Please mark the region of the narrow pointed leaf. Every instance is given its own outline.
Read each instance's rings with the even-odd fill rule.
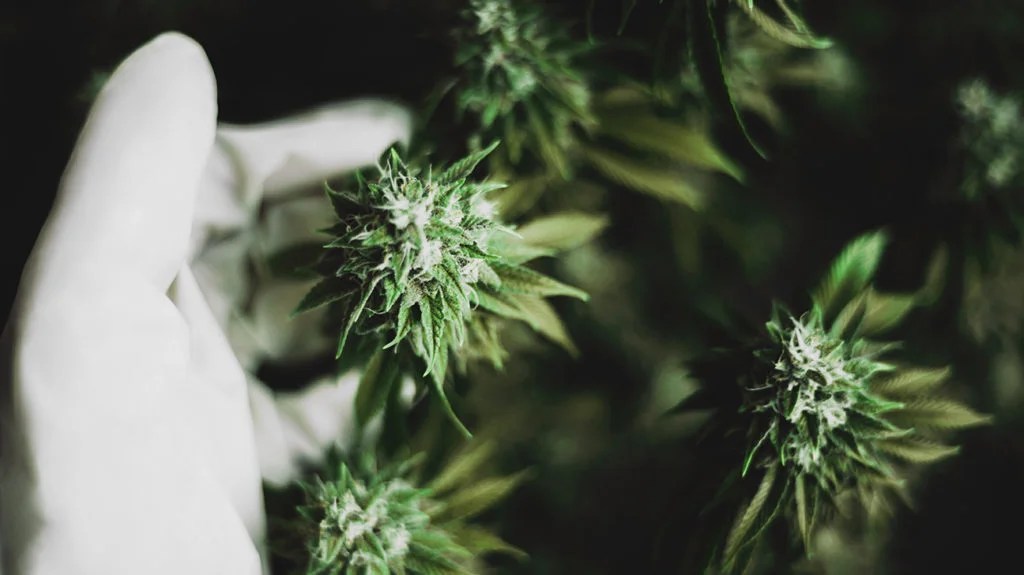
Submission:
[[[867,309],[867,294],[864,292],[856,296],[847,303],[838,314],[830,329],[831,334],[842,339],[847,339],[853,334],[857,332],[865,316]]]
[[[945,445],[925,440],[908,438],[901,438],[881,441],[876,444],[881,451],[912,463],[931,463],[952,456],[959,452],[959,447]]]
[[[572,297],[586,301],[589,297],[585,292],[527,268],[501,264],[492,266],[501,279],[500,293],[539,296],[556,296],[560,295]]]
[[[585,156],[593,166],[607,177],[633,190],[685,205],[695,210],[701,210],[706,202],[703,193],[687,182],[678,170],[660,168],[642,163],[617,153],[593,147],[584,148]]]
[[[492,441],[481,441],[475,443],[459,456],[453,458],[434,479],[429,486],[434,493],[441,494],[472,482],[477,474],[492,460],[496,452],[496,444]]]
[[[564,212],[551,215],[539,217],[515,230],[526,244],[555,251],[563,251],[577,247],[588,242],[604,230],[609,225],[609,220],[606,216],[577,212]]]
[[[364,426],[383,409],[392,387],[396,385],[401,377],[396,356],[379,349],[372,357],[366,366],[361,377],[355,400],[355,414],[358,425]]]
[[[887,240],[885,234],[880,231],[873,231],[860,236],[849,243],[832,263],[825,277],[813,296],[814,301],[821,309],[826,321],[832,318],[851,300],[867,287],[876,272]]]
[[[923,284],[916,294],[918,305],[926,306],[934,304],[940,298],[945,283],[949,260],[948,250],[943,245],[934,253],[929,262]]]
[[[749,541],[748,536],[759,529],[759,524],[758,520],[772,490],[777,472],[779,466],[773,465],[767,469],[758,489],[751,500],[742,513],[738,515],[737,519],[728,536],[723,554],[723,563],[728,566],[735,563],[741,549]]]
[[[946,429],[957,429],[987,424],[991,422],[991,416],[980,414],[964,404],[955,401],[942,399],[924,399],[906,403],[904,408],[887,414],[887,418],[895,422],[919,428]]]
[[[867,298],[865,314],[858,331],[860,335],[871,337],[888,331],[900,324],[913,308],[917,305],[918,301],[916,294],[884,294],[870,289],[867,294]]]
[[[442,411],[465,438],[472,438],[472,434],[457,416],[444,390],[444,372],[439,375],[436,371],[429,378],[430,383],[434,391],[433,396],[440,406]]]
[[[441,522],[472,517],[490,508],[502,500],[528,478],[530,471],[522,471],[513,475],[482,480],[453,493],[447,498],[445,506],[434,515],[434,519]]]
[[[754,3],[743,0],[737,2],[755,24],[767,35],[779,41],[794,47],[803,48],[824,49],[830,47],[834,44],[831,40],[811,34],[801,22],[801,26],[791,28],[775,20],[758,8]],[[791,20],[797,16],[789,9],[786,16]]]
[[[348,317],[340,337],[335,358],[340,358],[344,350],[349,335],[352,329],[357,323],[365,309],[367,303],[380,281],[380,277],[376,277],[363,289],[365,290],[353,309],[349,311]]]
[[[455,528],[450,528],[457,542],[475,554],[500,553],[511,556],[518,560],[526,560],[528,556],[526,552],[512,545],[485,529],[471,525],[463,525]]]
[[[500,142],[496,140],[484,148],[454,163],[438,177],[439,182],[448,183],[467,178],[470,176],[478,164],[499,146]]]
[[[522,313],[521,319],[527,323],[533,329],[560,346],[573,356],[579,356],[579,351],[573,342],[565,326],[549,302],[539,297],[531,296],[516,296],[514,300]]]
[[[598,131],[638,149],[658,154],[667,158],[699,168],[717,171],[730,176],[740,182],[744,182],[744,175],[739,167],[715,147],[709,136],[705,132],[693,129],[675,121],[658,117],[646,109],[637,110],[635,106],[629,107],[609,107],[600,113]]]
[[[798,527],[806,550],[810,547],[810,527],[811,521],[809,514],[805,484],[805,474],[799,473],[795,480],[795,496],[797,507],[797,513]]]
[[[759,158],[767,160],[767,155],[759,144],[752,137],[733,98],[727,80],[722,47],[719,37],[718,23],[715,18],[715,3],[710,1],[697,0],[686,3],[689,9],[687,16],[689,27],[689,47],[696,69],[713,110],[717,116],[746,141]]]
[[[292,313],[293,317],[299,314],[342,299],[354,295],[351,283],[343,279],[334,277],[329,277],[321,280],[304,296],[297,307]]]
[[[952,370],[948,367],[929,369],[903,369],[891,375],[875,379],[870,384],[872,391],[883,396],[896,399],[917,397],[935,390],[949,378]]]

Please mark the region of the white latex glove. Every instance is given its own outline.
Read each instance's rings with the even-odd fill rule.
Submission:
[[[323,215],[328,203],[319,199],[283,202],[280,215],[255,223],[263,197],[286,198],[291,191],[374,161],[389,144],[409,137],[409,113],[392,104],[366,101],[337,106],[282,122],[252,127],[216,127],[215,79],[201,47],[180,34],[165,34],[139,49],[118,68],[96,100],[65,172],[54,207],[28,262],[3,343],[5,372],[0,453],[0,520],[4,571],[8,575],[259,574],[267,569],[262,558],[265,525],[260,478],[279,484],[290,479],[300,461],[317,457],[348,428],[355,375],[318,383],[304,393],[277,398],[245,372],[262,356],[288,356],[316,333],[297,333],[286,317],[308,284],[251,285],[253,278],[237,272],[242,252],[262,249]],[[237,303],[248,292],[255,292],[253,318],[237,314]],[[211,238],[234,231],[234,252],[209,245]]]

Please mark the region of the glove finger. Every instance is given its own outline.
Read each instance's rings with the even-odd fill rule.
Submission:
[[[202,48],[183,35],[171,33],[160,36],[134,53],[119,66],[97,98],[79,138],[65,173],[51,214],[43,228],[29,265],[33,294],[72,283],[77,274],[95,274],[99,270],[124,270],[165,291],[181,266],[186,252],[197,186],[213,142],[216,113],[215,80]]]
[[[265,198],[275,198],[361,167],[372,165],[388,146],[397,142],[407,143],[411,132],[411,115],[407,109],[392,102],[366,99],[333,104],[307,113],[272,122],[249,126],[222,125],[218,131],[218,139],[232,155],[239,173],[242,203],[252,206]]]
[[[55,204],[25,271],[11,328],[13,381],[10,409],[5,415],[2,499],[5,560],[19,573],[259,573],[259,557],[243,522],[197,450],[185,390],[190,389],[188,326],[165,293],[184,260],[196,187],[213,139],[216,112],[213,76],[202,50],[191,39],[169,33],[140,48],[115,71],[90,113],[64,177]]]

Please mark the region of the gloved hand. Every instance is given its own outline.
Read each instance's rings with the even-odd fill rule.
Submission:
[[[308,324],[288,323],[288,314],[309,284],[263,283],[243,266],[244,257],[313,231],[331,213],[321,193],[291,201],[295,191],[374,161],[390,143],[408,138],[411,118],[401,107],[367,100],[339,105],[285,121],[252,127],[216,126],[215,79],[202,49],[186,36],[165,34],[136,51],[116,70],[96,100],[67,167],[55,203],[28,262],[3,341],[7,381],[3,389],[0,465],[0,520],[4,572],[10,575],[256,574],[266,570],[263,554],[264,516],[260,479],[279,484],[292,478],[300,461],[315,458],[348,430],[356,375],[317,382],[301,394],[277,398],[248,373],[261,357],[315,352],[320,340]],[[239,312],[245,299],[251,312]]]

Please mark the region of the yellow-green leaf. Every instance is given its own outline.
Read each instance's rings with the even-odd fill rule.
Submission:
[[[871,382],[870,386],[873,391],[885,397],[900,399],[917,397],[936,389],[949,378],[952,370],[948,367],[940,368],[926,368],[904,369],[892,374],[877,379]]]
[[[355,400],[355,412],[357,423],[362,427],[379,412],[383,409],[390,391],[400,378],[400,373],[396,356],[380,349],[372,357],[366,366],[361,376]]]
[[[957,454],[960,448],[920,439],[901,438],[880,441],[875,443],[881,451],[912,463],[930,463]]]
[[[706,202],[703,193],[689,184],[678,170],[654,167],[617,153],[592,147],[584,148],[585,156],[595,168],[609,178],[631,189],[663,199],[683,204],[695,210],[700,210]]]
[[[506,497],[528,477],[529,472],[524,470],[513,475],[482,480],[461,489],[451,494],[444,503],[443,507],[433,513],[432,517],[435,521],[442,522],[472,517],[490,508]]]
[[[528,558],[527,553],[503,540],[486,529],[472,525],[462,525],[455,527],[447,527],[457,543],[474,553],[502,553],[513,557],[519,560],[524,560]]]
[[[560,251],[577,247],[591,240],[607,227],[609,221],[606,216],[577,212],[564,212],[537,218],[516,230],[523,242],[536,247]]]
[[[832,46],[833,42],[827,38],[819,37],[809,32],[806,26],[799,19],[794,24],[794,28],[790,28],[775,20],[761,10],[750,0],[737,0],[737,2],[759,28],[769,36],[783,43],[800,48],[826,49]],[[786,10],[787,17],[792,21],[797,16],[790,10]]]
[[[923,284],[916,294],[918,305],[926,306],[935,303],[941,295],[945,280],[948,266],[949,255],[945,245],[936,250],[929,262]]]
[[[895,410],[887,414],[887,418],[897,423],[902,422],[915,428],[958,429],[990,423],[991,416],[978,413],[962,403],[945,399],[924,399],[907,403],[903,409]]]
[[[871,336],[883,333],[897,326],[915,306],[917,302],[917,294],[885,294],[872,290],[868,290],[865,314],[858,331],[861,335]]]
[[[600,113],[598,128],[599,132],[628,144],[638,149],[655,153],[670,159],[704,169],[717,171],[730,176],[740,182],[744,180],[742,170],[716,148],[706,133],[665,118],[660,118],[644,108],[609,108]]]
[[[452,459],[434,479],[429,486],[434,492],[440,494],[451,490],[464,484],[472,479],[491,459],[497,447],[493,441],[480,440],[472,443],[470,447]]]
[[[541,296],[556,296],[560,295],[574,297],[585,301],[590,298],[586,292],[524,267],[494,263],[493,268],[501,280],[499,291],[505,294],[511,294]]]
[[[494,179],[503,178],[512,179],[512,183],[504,188],[491,192],[487,197],[497,204],[497,211],[505,222],[511,221],[531,209],[543,193],[551,184],[551,176],[545,175],[522,177],[515,177],[511,174],[493,174]]]
[[[568,333],[563,323],[551,305],[545,300],[539,297],[531,296],[516,296],[514,300],[522,313],[521,319],[536,331],[562,347],[575,357],[579,352]]]
[[[742,513],[739,514],[728,536],[723,554],[723,563],[727,566],[734,564],[741,549],[748,541],[748,535],[755,531],[759,516],[767,501],[776,477],[778,466],[773,464],[765,473],[758,489],[751,500]]]
[[[831,326],[830,331],[833,336],[845,338],[855,332],[859,327],[864,317],[867,310],[867,295],[866,292],[857,295],[846,304],[839,313]]]
[[[814,294],[814,300],[822,309],[825,319],[829,320],[851,300],[867,287],[877,270],[887,239],[882,231],[872,231],[857,237],[844,248],[832,263],[827,274]]]
[[[797,506],[797,512],[798,526],[806,549],[810,549],[810,534],[811,518],[809,515],[805,485],[805,478],[802,473],[797,475],[795,482],[795,495]]]

